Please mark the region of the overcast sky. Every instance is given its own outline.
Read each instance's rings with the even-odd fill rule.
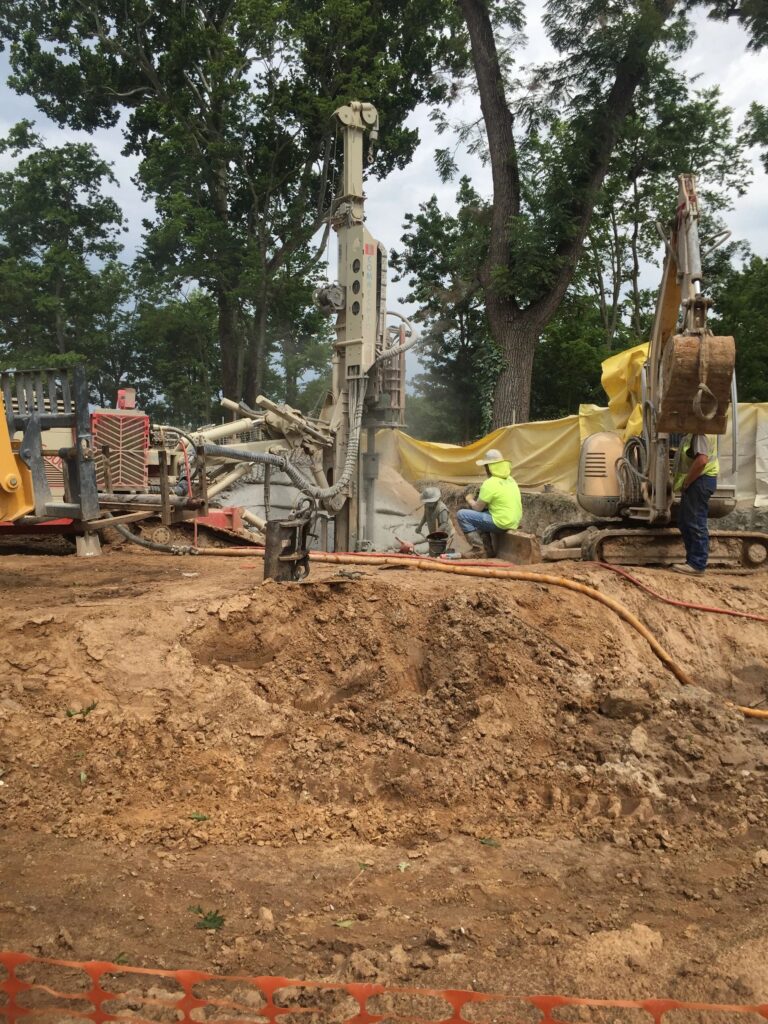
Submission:
[[[742,119],[750,103],[768,97],[768,57],[745,52],[745,33],[734,23],[713,23],[699,16],[697,40],[681,62],[681,69],[690,75],[700,75],[699,85],[720,84],[724,102],[733,108],[737,122]],[[444,209],[453,209],[456,183],[442,184],[435,171],[433,154],[436,147],[446,145],[445,137],[439,138],[428,119],[428,111],[420,107],[411,118],[411,124],[418,127],[422,139],[413,161],[405,170],[395,172],[384,182],[369,182],[367,209],[369,229],[389,248],[398,247],[405,213],[417,211],[418,205],[435,193]],[[7,54],[0,54],[0,132],[4,133],[23,116],[36,121],[38,130],[52,146],[71,140],[92,138],[102,157],[112,163],[120,186],[113,191],[127,219],[129,231],[125,238],[126,256],[130,258],[141,240],[141,219],[148,211],[131,179],[138,161],[121,156],[122,140],[119,130],[103,131],[92,137],[59,129],[36,110],[30,98],[18,96],[5,85],[8,69]],[[757,254],[768,257],[768,179],[755,152],[755,177],[747,195],[736,200],[735,209],[724,216],[736,239],[746,239]],[[540,2],[529,3],[528,47],[521,59],[525,64],[548,58],[548,45],[539,21]],[[474,158],[458,153],[461,172],[470,174],[479,193],[491,197],[490,170]],[[676,190],[675,176],[679,169],[670,153],[670,190]],[[403,291],[403,285],[391,285],[389,307]],[[0,156],[0,168],[10,166],[9,158]],[[386,125],[382,125],[382,144],[386,145]],[[471,101],[466,111],[472,113]]]

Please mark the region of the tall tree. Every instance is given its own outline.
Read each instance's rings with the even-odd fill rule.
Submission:
[[[221,420],[221,373],[216,329],[217,315],[215,300],[200,288],[182,294],[155,289],[137,294],[130,316],[130,330],[136,353],[132,376],[126,381],[137,387],[139,404],[155,419],[190,429]]]
[[[0,173],[0,350],[18,363],[62,361],[62,356],[85,357],[96,363],[103,355],[109,340],[103,329],[123,298],[126,282],[124,270],[117,261],[123,218],[118,204],[103,192],[106,185],[115,181],[111,169],[90,144],[68,143],[59,147],[47,147],[28,120],[18,123],[0,143],[0,151],[17,159],[13,169]]]
[[[491,331],[503,354],[505,364],[496,386],[493,421],[497,424],[528,417],[532,369],[537,340],[558,309],[572,281],[612,157],[633,109],[633,103],[661,46],[673,55],[681,53],[690,40],[689,12],[696,0],[636,0],[621,4],[608,0],[576,0],[568,4],[547,0],[544,24],[558,61],[537,71],[526,87],[540,90],[539,99],[559,109],[558,129],[550,137],[546,162],[537,159],[536,151],[527,149],[525,135],[517,121],[519,104],[510,83],[510,39],[524,30],[524,3],[493,0],[457,0],[468,29],[493,179],[493,211],[489,248],[482,276]],[[732,9],[750,31],[754,46],[763,44],[763,17],[740,7]],[[724,17],[725,4],[709,4],[712,13]],[[503,42],[503,62],[497,37]]]
[[[498,353],[490,335],[479,276],[488,240],[490,209],[465,177],[460,180],[456,201],[458,208],[456,216],[440,211],[436,195],[419,205],[419,213],[406,215],[401,251],[391,253],[391,264],[397,275],[394,280],[407,280],[409,291],[404,300],[419,305],[418,318],[426,338],[420,349],[420,361],[424,369],[413,381],[416,397],[423,399],[409,416],[410,427],[429,439],[466,443],[485,431],[490,423],[491,392],[499,366]],[[429,416],[435,421],[431,425],[423,421]]]
[[[147,239],[146,258],[177,283],[197,281],[216,299],[223,384],[226,395],[251,399],[263,385],[268,362],[267,311],[276,278],[297,255],[326,223],[334,170],[338,164],[331,114],[337,105],[352,99],[372,100],[380,109],[387,147],[377,156],[373,171],[380,175],[411,157],[418,134],[404,127],[405,118],[418,102],[438,103],[448,87],[434,69],[454,65],[463,52],[450,28],[456,20],[450,0],[278,0],[186,0],[161,5],[142,0],[116,5],[108,0],[7,0],[0,15],[0,33],[11,42],[12,87],[33,96],[41,109],[60,124],[88,130],[122,123],[128,152],[141,157],[138,179],[158,210]]]

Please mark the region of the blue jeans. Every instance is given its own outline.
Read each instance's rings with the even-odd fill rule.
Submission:
[[[682,493],[680,506],[678,510],[678,524],[686,550],[686,559],[689,565],[698,570],[703,570],[707,567],[709,549],[708,514],[709,501],[717,486],[716,478],[711,476],[700,476]]]
[[[465,534],[475,531],[487,533],[497,533],[506,532],[495,525],[490,513],[486,511],[479,512],[474,510],[461,508],[457,513],[457,518],[459,525]]]

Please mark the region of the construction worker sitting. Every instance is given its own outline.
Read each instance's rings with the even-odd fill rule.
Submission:
[[[495,557],[491,534],[519,528],[522,517],[522,505],[519,487],[511,475],[511,466],[497,449],[489,449],[482,458],[476,461],[476,465],[484,467],[487,478],[481,487],[476,499],[467,493],[466,498],[469,509],[460,509],[457,514],[458,522],[473,549],[467,557]]]
[[[425,487],[419,496],[423,506],[423,512],[421,520],[416,528],[416,533],[421,533],[425,526],[427,527],[427,534],[444,533],[448,539],[449,545],[453,535],[448,506],[443,503],[440,489],[436,487]]]
[[[707,566],[709,549],[708,512],[709,501],[716,488],[719,465],[716,435],[686,434],[680,443],[674,466],[674,492],[680,492],[680,503],[677,513],[677,524],[682,536],[686,552],[686,564],[673,566],[673,570],[687,574],[703,574]]]

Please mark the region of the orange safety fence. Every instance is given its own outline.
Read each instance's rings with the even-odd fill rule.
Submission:
[[[202,971],[141,968],[100,961],[82,962],[54,959],[15,952],[0,952],[0,1019],[8,1024],[46,1022],[65,1024],[130,1020],[134,1024],[154,1024],[165,1021],[191,1022],[215,1021],[219,1024],[275,1023],[284,1024],[376,1024],[383,1021],[393,1024],[573,1024],[573,1020],[648,1023],[680,1024],[709,1016],[723,1024],[738,1013],[760,1024],[768,1018],[768,1005],[733,1005],[691,1002],[668,999],[594,999],[553,995],[511,996],[467,990],[396,987],[373,983],[324,983],[270,976],[217,975]]]

